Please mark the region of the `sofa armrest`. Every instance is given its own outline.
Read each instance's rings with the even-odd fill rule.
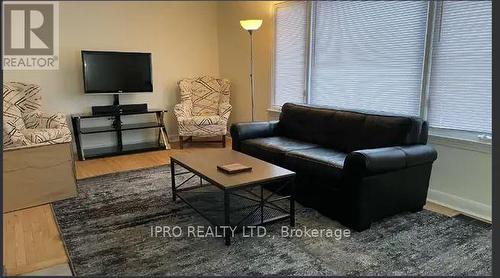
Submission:
[[[240,151],[240,144],[243,140],[255,138],[270,137],[275,135],[278,123],[278,121],[271,121],[267,122],[257,122],[239,123],[231,124],[230,131],[232,142],[233,151],[234,150]]]
[[[412,145],[410,146],[401,146],[381,148],[360,150],[352,152],[346,157],[344,165],[344,172],[348,175],[368,176],[397,170],[423,164],[431,163],[437,159],[437,153],[435,149],[428,145]]]

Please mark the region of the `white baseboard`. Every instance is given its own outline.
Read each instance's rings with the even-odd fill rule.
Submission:
[[[471,216],[486,220],[491,222],[492,218],[492,207],[478,202],[447,193],[435,190],[429,189],[428,196],[428,200],[434,203],[445,206]]]

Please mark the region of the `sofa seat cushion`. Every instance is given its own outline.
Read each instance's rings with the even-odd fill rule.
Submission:
[[[278,165],[286,167],[284,163],[286,153],[291,151],[298,150],[308,149],[318,147],[318,145],[310,143],[304,142],[289,138],[285,137],[281,137],[270,137],[249,139],[241,141],[241,150],[242,152],[250,155]]]
[[[286,164],[294,171],[315,175],[323,176],[329,178],[340,179],[341,177],[345,159],[348,154],[328,148],[316,147],[318,148],[313,148],[291,151],[286,154]]]

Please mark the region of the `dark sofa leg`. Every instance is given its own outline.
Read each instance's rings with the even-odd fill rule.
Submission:
[[[183,149],[183,140],[184,142],[183,136],[179,136],[179,139],[180,149]]]
[[[224,135],[222,135],[222,147],[225,148],[226,146],[226,136]]]
[[[342,219],[344,220],[339,219],[339,222],[343,225],[352,230],[359,232],[361,232],[370,228],[372,223],[372,222],[371,218],[366,217],[363,219],[358,218]]]
[[[417,207],[419,208],[410,209],[409,211],[413,213],[419,212],[423,210],[423,207]]]
[[[370,228],[371,226],[371,220],[370,222],[358,223],[352,227],[352,228],[358,232],[361,232]]]

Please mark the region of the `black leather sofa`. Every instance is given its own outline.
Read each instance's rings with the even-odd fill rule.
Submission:
[[[303,204],[314,208],[349,227],[359,231],[369,228],[373,221],[405,211],[415,212],[420,210],[425,206],[432,164],[437,158],[437,152],[430,146],[426,145],[428,134],[428,124],[420,118],[360,111],[346,110],[324,107],[286,103],[282,108],[279,121],[243,123],[233,124],[230,129],[233,149],[297,172],[295,184],[296,200]]]

